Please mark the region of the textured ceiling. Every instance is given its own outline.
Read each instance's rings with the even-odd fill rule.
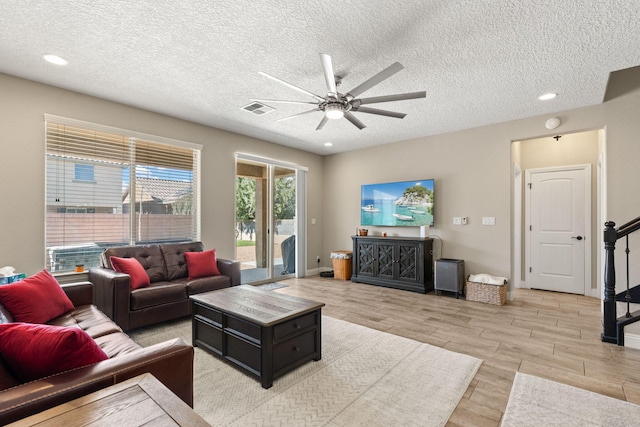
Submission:
[[[46,1],[0,0],[0,72],[30,79],[316,153],[327,154],[598,104],[603,101],[609,72],[640,65],[640,0],[585,1],[581,0],[523,1],[519,0],[421,1],[356,0],[325,1],[163,0],[52,0]],[[321,131],[315,130],[322,117],[321,111],[279,122],[275,120],[310,109],[305,105],[271,104],[276,110],[260,116],[241,110],[253,98],[310,101],[314,100],[257,73],[263,71],[318,94],[326,94],[319,53],[331,54],[335,72],[343,77],[339,91],[346,92],[397,60],[406,68],[363,94],[367,97],[426,90],[427,98],[370,105],[407,114],[404,120],[354,112],[367,127],[360,131],[346,120],[330,120]],[[70,61],[66,68],[48,64],[41,58],[44,53],[55,53]],[[557,92],[559,97],[543,103],[536,98],[545,92]]]

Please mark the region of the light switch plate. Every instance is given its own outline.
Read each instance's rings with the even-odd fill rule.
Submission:
[[[453,217],[453,225],[462,225],[462,218],[460,217]]]
[[[496,218],[494,217],[483,217],[482,220],[482,224],[485,225],[495,225],[496,223]]]

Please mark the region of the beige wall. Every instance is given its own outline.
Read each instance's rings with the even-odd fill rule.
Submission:
[[[202,240],[207,248],[217,248],[220,257],[234,258],[235,153],[240,152],[276,159],[308,167],[308,212],[322,225],[321,200],[316,196],[322,192],[323,158],[317,155],[123,105],[6,75],[0,73],[0,152],[2,160],[0,171],[1,194],[4,201],[0,217],[0,266],[10,265],[31,275],[44,267],[44,144],[43,117],[45,113],[202,144]],[[322,253],[321,227],[308,225],[308,253]],[[309,257],[308,268],[315,268],[315,258]]]
[[[203,144],[203,239],[207,247],[217,247],[223,257],[233,257],[234,153],[239,151],[295,163],[309,167],[307,194],[307,218],[316,218],[317,224],[312,226],[308,220],[307,268],[315,268],[315,254],[321,254],[324,266],[330,266],[328,257],[331,250],[352,248],[351,236],[359,225],[360,185],[365,184],[401,180],[434,178],[436,194],[435,226],[430,232],[442,238],[443,248],[438,243],[436,257],[465,258],[467,273],[484,272],[512,277],[513,251],[511,245],[512,142],[595,129],[605,128],[607,159],[607,219],[621,224],[640,215],[640,200],[636,190],[640,177],[637,161],[640,156],[640,90],[636,89],[602,104],[554,114],[564,122],[554,133],[543,127],[548,115],[503,123],[324,157],[64,90],[0,74],[0,152],[2,156],[0,180],[5,207],[0,215],[0,265],[13,265],[22,271],[34,273],[43,267],[44,225],[44,171],[43,114],[48,113]],[[419,233],[411,228],[379,228],[372,231],[411,236]],[[452,226],[452,216],[468,216],[469,224],[465,226]],[[482,216],[496,216],[496,226],[481,226]],[[639,279],[640,262],[632,265],[632,278]],[[619,249],[617,259],[624,258]],[[366,132],[355,135],[366,138]]]
[[[351,237],[359,223],[360,185],[388,181],[434,178],[436,195],[435,226],[430,231],[443,239],[443,251],[435,256],[465,259],[466,274],[482,272],[513,277],[513,253],[511,241],[512,191],[512,160],[523,162],[524,156],[519,147],[511,154],[511,142],[604,128],[606,137],[607,163],[606,187],[608,199],[606,207],[607,219],[616,221],[619,225],[640,215],[640,201],[636,188],[640,180],[640,168],[636,167],[640,154],[640,90],[635,90],[600,105],[424,138],[363,150],[328,156],[325,161],[324,180],[324,216],[325,220],[324,251],[351,247]],[[374,232],[385,231],[400,235],[417,236],[418,230],[411,228],[378,228]],[[552,116],[558,116],[562,121],[561,127],[552,132],[545,128],[545,121]],[[468,216],[469,224],[465,226],[452,226],[452,216]],[[484,216],[496,216],[496,226],[483,226],[480,219]],[[600,246],[601,236],[598,231],[590,244]],[[622,259],[623,254],[619,249],[616,260]]]

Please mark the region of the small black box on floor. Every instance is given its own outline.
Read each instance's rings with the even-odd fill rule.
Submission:
[[[435,269],[434,286],[435,294],[437,295],[439,291],[445,291],[454,292],[458,299],[460,294],[464,294],[465,276],[464,260],[442,258],[435,261]]]

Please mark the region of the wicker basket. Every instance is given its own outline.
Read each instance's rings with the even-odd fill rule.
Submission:
[[[507,291],[507,287],[506,283],[501,285],[488,284],[466,281],[466,300],[481,302],[498,305],[503,305],[506,303]]]
[[[352,251],[335,251],[331,253],[331,257],[334,271],[334,279],[343,280],[350,280],[352,275]]]

